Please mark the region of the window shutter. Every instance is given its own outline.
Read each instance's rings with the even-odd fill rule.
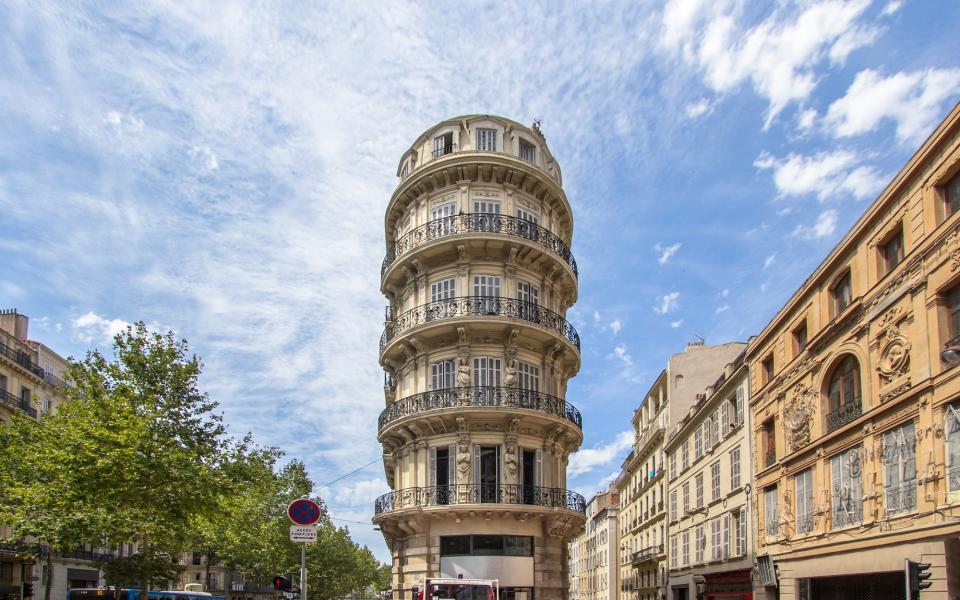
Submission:
[[[543,484],[542,469],[542,453],[541,449],[535,449],[536,459],[535,485],[541,488]]]
[[[722,529],[722,537],[721,541],[722,549],[721,554],[723,559],[727,559],[729,556],[730,524],[730,514],[726,512],[723,516]]]
[[[480,446],[476,443],[473,447],[472,476],[473,483],[476,487],[480,485]]]
[[[721,438],[725,438],[728,433],[730,429],[729,424],[729,415],[728,402],[725,400],[721,406],[721,421],[720,434]]]
[[[450,444],[448,447],[448,485],[452,488],[456,483],[456,464],[457,444]]]
[[[745,506],[741,506],[739,513],[739,521],[738,544],[737,551],[739,556],[745,555],[747,535],[747,511]]]
[[[736,394],[736,399],[735,418],[738,425],[743,422],[743,385],[737,387]]]
[[[436,452],[437,448],[432,446],[427,450],[429,451],[428,468],[429,472],[428,477],[429,486],[433,487],[437,485],[436,461],[437,463]]]

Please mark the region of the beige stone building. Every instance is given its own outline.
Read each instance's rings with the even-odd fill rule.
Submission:
[[[653,600],[665,598],[667,589],[667,526],[664,448],[665,434],[680,422],[697,400],[697,395],[716,379],[717,374],[742,351],[745,345],[739,342],[712,346],[695,343],[687,346],[685,351],[671,356],[666,369],[660,373],[633,416],[634,447],[623,463],[615,485],[620,494],[620,575],[621,597],[625,600]]]
[[[577,267],[570,250],[574,219],[562,183],[561,172],[539,129],[494,116],[472,115],[447,120],[426,130],[401,157],[397,171],[399,183],[386,208],[386,257],[383,262],[381,290],[389,300],[379,359],[386,372],[386,405],[378,426],[387,481],[393,491],[376,500],[374,521],[381,529],[393,557],[393,599],[410,599],[425,577],[498,578],[506,600],[554,600],[568,596],[567,540],[585,524],[585,499],[566,489],[567,456],[583,442],[580,412],[564,399],[568,380],[580,370],[579,334],[563,315],[577,299]]]
[[[904,558],[932,563],[932,587],[920,595],[925,600],[947,600],[960,596],[960,368],[940,359],[944,344],[960,333],[960,105],[956,106],[836,246],[750,345],[748,356],[753,422],[758,574],[772,599],[778,583],[780,599],[904,598]]]
[[[614,600],[618,599],[619,581],[619,563],[618,556],[619,542],[617,514],[619,507],[619,495],[614,489],[596,494],[586,505],[586,522],[584,530],[570,541],[570,555],[574,562],[570,573],[571,587],[570,600]]]
[[[66,400],[60,389],[67,366],[66,360],[41,342],[29,338],[29,318],[14,309],[0,310],[0,424],[8,421],[15,412],[34,418],[41,418],[46,414],[57,410],[58,406]],[[112,560],[112,551],[85,546],[68,553],[55,553],[50,565],[45,564],[46,547],[30,540],[0,543],[0,597],[12,599],[20,598],[22,581],[32,581],[35,595],[43,595],[49,579],[52,598],[64,598],[68,587],[94,587],[103,582],[100,572],[93,562]],[[24,552],[41,556],[41,562],[35,563],[24,559]],[[13,533],[8,528],[0,527],[0,539],[9,539]]]
[[[734,600],[750,600],[753,589],[751,571],[753,567],[752,528],[750,524],[751,464],[747,366],[744,362],[745,351],[724,368],[723,372],[680,422],[669,432],[666,444],[668,491],[667,501],[669,600],[690,600],[696,598]]]

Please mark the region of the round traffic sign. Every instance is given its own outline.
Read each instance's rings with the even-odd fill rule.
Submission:
[[[293,501],[289,505],[287,511],[288,516],[293,523],[300,525],[311,525],[315,523],[320,519],[321,513],[319,505],[310,499],[302,498]]]

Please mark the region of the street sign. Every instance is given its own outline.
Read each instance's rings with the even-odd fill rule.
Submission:
[[[295,542],[317,542],[317,527],[314,525],[290,525],[290,541]]]
[[[320,519],[321,513],[319,505],[315,502],[306,498],[300,498],[290,503],[287,510],[288,516],[292,522],[298,525],[313,525]]]

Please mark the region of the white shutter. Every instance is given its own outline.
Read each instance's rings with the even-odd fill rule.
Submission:
[[[437,485],[437,479],[436,466],[437,459],[436,452],[437,448],[432,446],[427,450],[429,451],[428,468],[429,472],[428,477],[429,486],[433,487]]]
[[[542,453],[541,449],[536,449],[535,452],[536,471],[535,472],[535,485],[541,488],[543,484],[542,482],[543,478],[542,467]]]
[[[448,447],[448,485],[452,488],[456,483],[456,464],[457,444],[450,444]]]
[[[742,424],[744,420],[743,409],[743,403],[744,399],[743,394],[743,385],[737,387],[736,392],[736,397],[735,418],[737,425]]]
[[[721,406],[721,412],[720,435],[721,438],[725,438],[730,431],[729,422],[729,407],[728,409],[729,402],[724,401]]]
[[[730,514],[726,512],[723,516],[722,529],[721,550],[721,558],[725,560],[729,557],[730,525]]]
[[[738,556],[743,556],[746,551],[747,529],[747,511],[745,506],[740,507],[739,517],[738,548],[737,547]]]
[[[472,477],[473,483],[476,487],[480,485],[480,446],[474,443],[473,448]]]

